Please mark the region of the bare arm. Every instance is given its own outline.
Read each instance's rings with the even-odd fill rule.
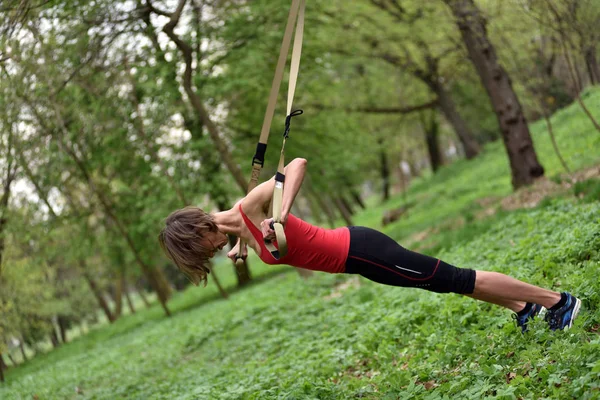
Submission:
[[[283,225],[285,223],[294,201],[301,187],[305,175],[307,162],[306,159],[300,158],[296,158],[286,166],[285,171],[286,176],[283,193],[281,217]]]
[[[284,169],[285,176],[285,180],[282,203],[282,222],[285,223],[294,201],[302,184],[305,174],[307,161],[302,158],[296,158],[286,165]],[[243,202],[243,206],[244,210],[249,209],[263,209],[270,204],[273,194],[275,181],[274,177],[269,180],[259,185],[247,195]]]

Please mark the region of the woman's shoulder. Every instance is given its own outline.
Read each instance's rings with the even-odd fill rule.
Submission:
[[[246,195],[246,197],[237,202],[234,206],[234,208],[239,209],[247,216],[252,219],[253,218],[260,218],[266,215],[265,205],[260,202],[254,200]]]

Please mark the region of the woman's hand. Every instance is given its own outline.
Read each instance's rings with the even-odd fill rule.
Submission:
[[[270,242],[276,239],[275,231],[271,228],[271,223],[274,221],[273,218],[269,218],[264,220],[261,222],[261,229],[263,236],[263,240],[266,242]]]
[[[240,256],[244,261],[247,257],[247,247],[245,244],[243,247],[242,254],[240,254],[240,240],[238,237],[238,240],[235,246],[227,253],[227,257],[231,259],[235,263]]]

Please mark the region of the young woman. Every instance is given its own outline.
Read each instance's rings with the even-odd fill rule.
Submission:
[[[358,274],[376,282],[392,286],[415,287],[440,293],[454,292],[505,307],[516,313],[516,321],[524,333],[527,329],[527,323],[546,308],[547,312],[545,318],[552,330],[570,328],[581,306],[580,300],[567,292],[559,293],[522,282],[501,273],[458,268],[438,259],[410,251],[400,246],[396,241],[373,229],[362,227],[344,227],[331,230],[313,226],[289,213],[303,180],[306,167],[306,159],[295,159],[286,166],[282,208],[282,218],[288,245],[288,253],[279,260],[274,259],[265,246],[264,240],[275,240],[275,233],[270,226],[272,219],[267,216],[274,188],[274,178],[259,185],[229,210],[210,215],[196,207],[189,207],[173,212],[166,220],[166,225],[158,236],[161,246],[167,255],[194,284],[205,281],[209,271],[208,260],[228,243],[227,233],[241,238],[255,251],[262,261],[268,264],[287,264],[292,266],[332,273]],[[227,255],[234,259],[240,250],[237,245]]]

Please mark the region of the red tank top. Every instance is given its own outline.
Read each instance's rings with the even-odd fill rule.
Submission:
[[[244,213],[240,204],[239,209],[245,223],[259,245],[261,250],[260,259],[267,264],[273,265],[278,264],[285,264],[312,270],[323,271],[331,273],[340,273],[345,271],[345,265],[348,254],[350,242],[350,234],[348,228],[326,229],[314,226],[290,214],[289,215],[284,229],[286,236],[288,248],[288,253],[277,261],[264,244],[262,233]]]

